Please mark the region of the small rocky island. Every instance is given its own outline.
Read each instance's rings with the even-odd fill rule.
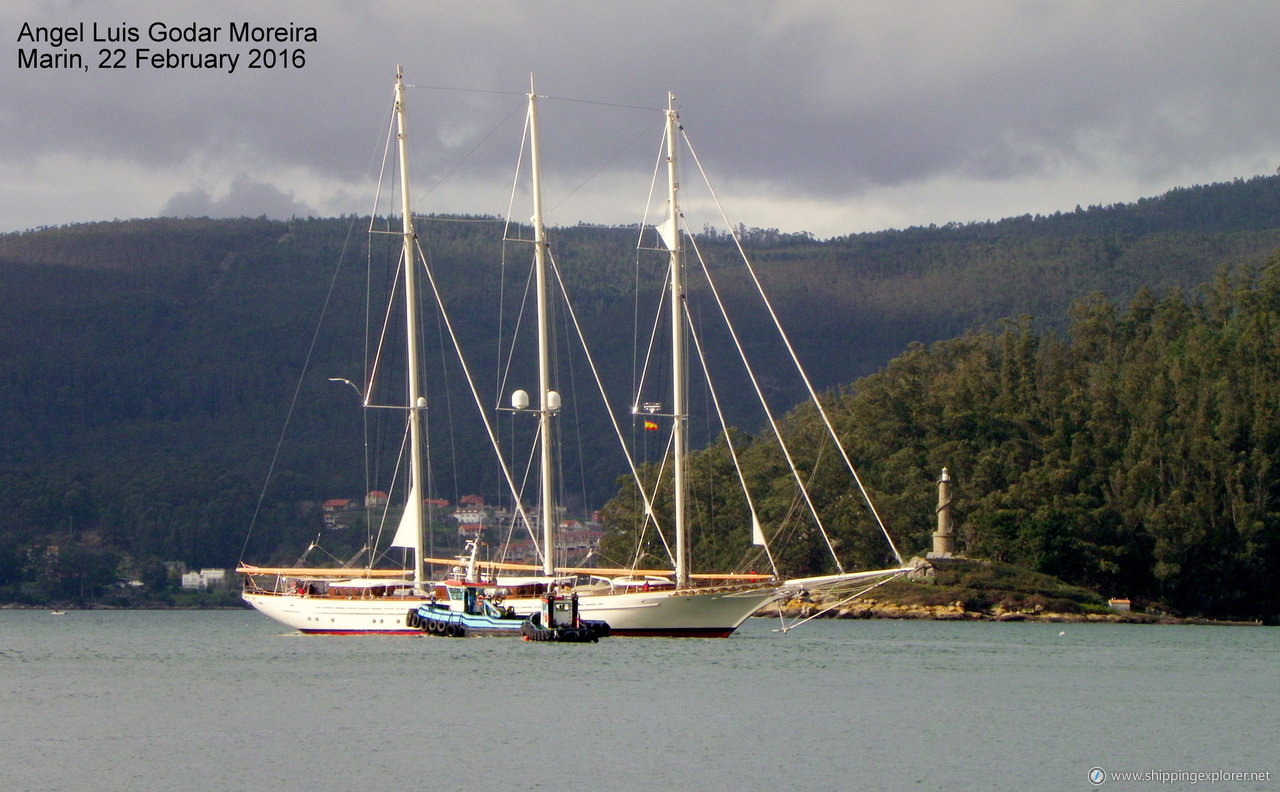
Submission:
[[[1113,607],[1106,598],[1095,592],[1068,584],[1055,577],[1000,562],[953,557],[916,560],[917,571],[906,578],[895,580],[877,587],[856,598],[846,599],[849,594],[786,600],[768,606],[756,615],[804,617],[820,614],[822,618],[965,620],[1066,622],[1187,623],[1156,603],[1141,603],[1142,611]]]

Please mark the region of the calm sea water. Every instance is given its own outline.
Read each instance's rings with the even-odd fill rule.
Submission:
[[[0,612],[0,790],[23,790],[473,790],[1088,790],[1088,771],[1271,771],[1272,780],[1210,784],[1106,781],[1102,789],[1280,789],[1280,631],[1274,628],[851,621],[813,623],[784,636],[770,632],[777,622],[753,619],[731,639],[609,639],[595,645],[557,646],[502,639],[304,636],[287,632],[255,612]]]

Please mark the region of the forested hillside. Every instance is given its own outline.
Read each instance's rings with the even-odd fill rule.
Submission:
[[[1249,618],[1280,615],[1280,599],[1273,581],[1280,558],[1280,266],[1280,255],[1259,272],[1249,267],[1224,273],[1194,292],[1140,290],[1124,308],[1098,294],[1076,302],[1066,333],[1039,334],[1024,320],[929,345],[915,344],[884,369],[831,396],[826,408],[885,521],[901,543],[917,552],[930,546],[936,475],[946,466],[953,478],[954,506],[964,549],[972,556],[1013,562],[1090,588],[1191,614]],[[853,493],[815,411],[807,404],[790,413],[782,429],[843,553],[857,569],[891,562],[878,528]],[[692,481],[701,495],[695,556],[706,567],[742,564],[750,524],[723,441],[694,455]],[[751,486],[764,521],[780,536],[816,534],[814,526],[794,513],[795,490],[776,445],[769,438],[735,438]],[[641,522],[626,488],[605,509],[613,531],[604,553],[629,559]],[[830,570],[830,562],[804,547],[780,555],[786,571]],[[650,537],[650,557],[663,557]]]
[[[339,218],[292,221],[164,219],[83,224],[0,236],[0,350],[0,600],[96,589],[124,563],[137,576],[166,558],[226,567],[244,556],[259,561],[291,559],[315,535],[315,519],[297,505],[366,491],[360,414],[353,393],[328,381],[335,375],[362,382],[367,341],[366,282],[381,286],[392,277],[390,265],[377,264],[370,282],[364,264],[385,255],[366,246],[367,219]],[[1280,179],[1270,177],[1188,189],[1129,205],[1083,209],[1069,214],[856,235],[827,240],[763,229],[742,229],[742,236],[817,387],[863,393],[878,380],[847,387],[907,350],[894,368],[925,354],[959,353],[1009,316],[1038,356],[1055,347],[1039,334],[1073,327],[1069,307],[1096,291],[1119,306],[1139,297],[1163,305],[1168,288],[1193,289],[1226,266],[1258,265],[1280,246]],[[616,401],[630,399],[637,279],[650,299],[659,290],[661,263],[636,261],[636,230],[582,226],[552,230],[553,250],[607,381],[616,384]],[[483,218],[438,218],[419,227],[473,368],[490,373],[501,368],[494,323],[524,290],[524,270],[504,263],[500,224]],[[460,440],[474,423],[456,369],[431,384],[438,425],[435,482],[440,497],[498,493],[497,479],[483,446]],[[566,412],[562,460],[577,493],[566,497],[577,508],[597,507],[612,493],[619,468],[595,463],[610,433],[598,414]],[[732,240],[710,228],[697,239],[731,304],[750,304],[752,286],[731,264]],[[885,436],[879,461],[926,484],[942,463],[962,472],[965,461],[915,456],[919,470],[905,464],[909,437]],[[964,521],[977,548],[1003,519],[1023,521],[975,500]],[[561,391],[571,396],[590,389],[570,352],[564,324]],[[748,344],[776,357],[759,315],[744,325]],[[1000,489],[964,471],[965,498],[996,497]],[[780,410],[800,400],[798,385],[765,383]],[[728,410],[743,432],[756,433],[761,425],[736,401]],[[932,507],[920,500],[920,512],[902,524],[926,524]],[[256,519],[258,495],[274,463],[271,484]],[[913,530],[906,551],[923,550],[922,530]],[[911,348],[966,334],[952,346]],[[1148,584],[1170,585],[1171,577],[1148,572]],[[289,419],[279,459],[272,460],[287,414]],[[481,389],[495,391],[497,377],[486,373]],[[449,357],[435,340],[432,355]]]

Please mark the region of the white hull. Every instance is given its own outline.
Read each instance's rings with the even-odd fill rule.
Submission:
[[[684,637],[727,637],[755,612],[779,598],[842,584],[869,583],[909,572],[909,567],[895,568],[789,580],[778,586],[641,591],[609,594],[579,594],[579,612],[583,618],[608,622],[613,635]],[[281,593],[245,592],[242,597],[260,612],[289,627],[308,633],[348,634],[353,633],[420,634],[404,624],[407,612],[429,601],[426,597],[381,597],[348,599]],[[539,611],[539,598],[508,598],[502,603],[525,616]]]
[[[779,596],[775,588],[756,588],[743,590],[668,590],[611,594],[579,595],[579,609],[583,618],[606,621],[615,635],[682,637],[724,637],[730,635],[752,614]],[[407,612],[427,602],[427,598],[408,597],[352,599],[246,592],[242,597],[258,611],[288,627],[307,633],[328,634],[420,634],[419,630],[406,627],[405,620]],[[512,598],[503,602],[523,615],[537,612],[540,600],[532,598]]]
[[[281,594],[244,592],[243,599],[263,614],[293,629],[308,633],[329,634],[356,634],[361,633],[418,635],[421,631],[407,627],[405,621],[408,611],[428,602],[428,597],[384,597],[361,599],[349,599]]]

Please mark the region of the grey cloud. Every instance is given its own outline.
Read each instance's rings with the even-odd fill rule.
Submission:
[[[286,219],[296,216],[307,216],[315,214],[307,205],[294,199],[292,195],[270,184],[258,181],[242,174],[233,179],[227,194],[216,198],[201,187],[175,194],[166,202],[161,212],[163,216],[225,218],[230,217],[252,217],[265,216],[276,219]]]
[[[410,95],[416,184],[427,190],[465,159],[470,179],[498,182],[515,160],[528,74],[537,73],[539,93],[618,105],[661,107],[667,90],[675,90],[685,125],[712,169],[795,199],[859,200],[941,179],[971,180],[975,189],[954,215],[962,220],[1004,181],[1123,176],[1128,183],[1160,184],[1200,173],[1248,177],[1253,173],[1222,173],[1228,162],[1280,162],[1280,52],[1271,40],[1280,26],[1280,3],[1136,0],[1124,3],[885,0],[726,0],[619,3],[564,0],[551,13],[531,2],[454,3],[229,0],[214,6],[194,1],[108,0],[47,11],[35,2],[0,8],[0,28],[90,20],[144,24],[155,19],[225,25],[229,20],[316,26],[320,37],[300,70],[172,71],[21,72],[0,83],[0,168],[47,158],[164,173],[247,173],[282,185],[283,173],[306,175],[296,195],[242,196],[245,206],[309,203],[326,211],[366,211],[366,206],[331,207],[334,194],[361,194],[390,109],[390,84],[397,62],[420,88]],[[616,159],[618,150],[661,120],[626,108],[548,102],[543,110],[546,171],[575,186],[603,167],[648,167]],[[197,188],[175,196],[169,179],[138,197],[135,211],[238,210]],[[0,210],[24,206],[21,189],[0,187]],[[44,171],[48,191],[87,175]],[[1063,207],[1096,199],[1064,194]],[[427,210],[455,209],[429,200]]]

